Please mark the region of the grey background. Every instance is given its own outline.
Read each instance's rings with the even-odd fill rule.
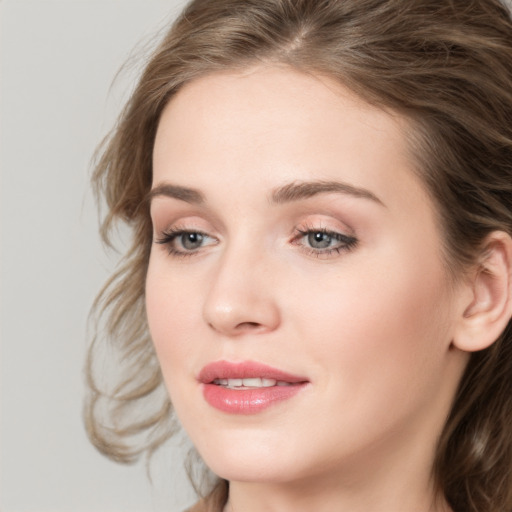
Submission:
[[[152,466],[153,485],[149,483],[144,464],[125,467],[106,460],[89,444],[82,425],[83,365],[86,342],[86,319],[92,300],[115,263],[115,254],[105,254],[98,241],[96,209],[89,190],[90,159],[97,143],[110,127],[133,82],[134,72],[129,72],[111,88],[114,77],[135,46],[144,46],[155,31],[166,25],[185,3],[181,0],[1,0],[0,4],[1,98],[0,108],[1,152],[1,327],[0,508],[1,512],[179,511],[194,499],[182,470],[182,451],[176,443],[156,458]]]
[[[98,240],[96,211],[88,188],[89,162],[95,146],[110,127],[133,82],[134,73],[128,73],[111,88],[113,77],[136,45],[143,47],[157,30],[167,25],[185,0],[0,0],[0,164],[1,272],[0,451],[0,512],[83,512],[179,511],[195,500],[181,468],[183,453],[179,440],[156,457],[152,467],[153,485],[148,481],[144,464],[124,468],[102,457],[88,444],[81,421],[83,386],[82,370],[86,341],[86,320],[91,301],[115,263],[115,257],[104,254]]]

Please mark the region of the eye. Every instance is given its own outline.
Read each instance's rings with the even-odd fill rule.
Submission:
[[[205,237],[203,234],[194,232],[186,232],[179,235],[174,239],[186,250],[191,250],[198,249],[203,243]]]
[[[195,254],[204,247],[217,243],[217,240],[205,233],[199,231],[178,229],[170,229],[163,233],[161,237],[154,242],[168,247],[169,254],[177,256],[189,256]]]
[[[332,236],[327,233],[323,232],[309,232],[307,235],[307,241],[309,245],[313,248],[318,249],[325,249],[330,247],[334,243],[339,242]]]
[[[355,247],[357,243],[357,238],[337,232],[328,230],[324,228],[308,228],[303,230],[298,229],[297,234],[291,243],[302,246],[308,253],[318,256],[325,255],[329,255],[334,253],[338,254],[343,251],[348,251]]]

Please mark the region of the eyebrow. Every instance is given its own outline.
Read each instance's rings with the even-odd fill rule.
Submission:
[[[201,192],[195,189],[180,186],[167,183],[161,183],[150,190],[146,199],[150,202],[156,197],[162,196],[176,199],[193,204],[200,204],[205,202],[205,197]]]
[[[369,190],[351,185],[347,183],[335,181],[323,181],[315,181],[293,182],[277,188],[272,191],[270,198],[271,204],[282,204],[310,198],[316,195],[326,193],[339,193],[349,195],[357,198],[368,199],[382,206],[386,205],[374,194]],[[159,184],[149,191],[147,198],[149,202],[156,197],[162,196],[172,198],[193,204],[201,204],[205,202],[205,197],[200,190],[171,184],[166,182]]]
[[[374,194],[369,190],[351,185],[347,183],[335,181],[319,181],[315,181],[295,182],[285,185],[274,190],[271,196],[271,202],[275,204],[281,204],[309,198],[319,194],[328,193],[339,193],[349,195],[357,198],[368,199],[382,206],[386,205]]]

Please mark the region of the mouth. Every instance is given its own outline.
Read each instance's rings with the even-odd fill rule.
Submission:
[[[224,387],[228,389],[254,389],[271,387],[276,386],[290,386],[294,384],[284,381],[278,381],[274,379],[271,379],[256,377],[254,378],[247,378],[241,379],[237,378],[223,379],[214,379],[213,384],[218,385]]]
[[[225,361],[218,361],[206,365],[199,373],[198,380],[205,384],[214,384],[233,387],[269,387],[277,385],[286,385],[307,382],[307,378],[295,375],[273,367],[257,362],[251,361],[247,361],[236,363]]]
[[[198,380],[203,386],[203,396],[209,405],[223,412],[233,414],[254,414],[260,412],[269,407],[292,398],[309,384],[309,380],[260,363],[249,361],[238,363],[233,363],[225,361],[219,361],[206,365],[200,372]]]

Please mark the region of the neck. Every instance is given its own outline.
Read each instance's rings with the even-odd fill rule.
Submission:
[[[403,476],[399,485],[395,482],[382,483],[381,486],[363,485],[359,482],[341,482],[334,478],[330,479],[324,477],[318,481],[296,482],[288,484],[277,484],[230,482],[229,498],[223,512],[311,512],[330,512],[334,510],[350,512],[451,512],[450,508],[442,497],[436,495],[433,485],[427,485],[422,488],[418,486],[411,486],[411,479]]]
[[[382,447],[374,446],[365,454],[359,453],[345,461],[344,467],[323,467],[315,474],[303,478],[297,477],[292,480],[277,482],[246,482],[230,481],[229,496],[224,512],[303,512],[314,510],[318,512],[330,512],[334,510],[350,512],[450,512],[450,508],[437,490],[431,471],[433,465],[435,440],[428,442],[413,435],[404,443],[404,431],[393,441],[388,438]]]

